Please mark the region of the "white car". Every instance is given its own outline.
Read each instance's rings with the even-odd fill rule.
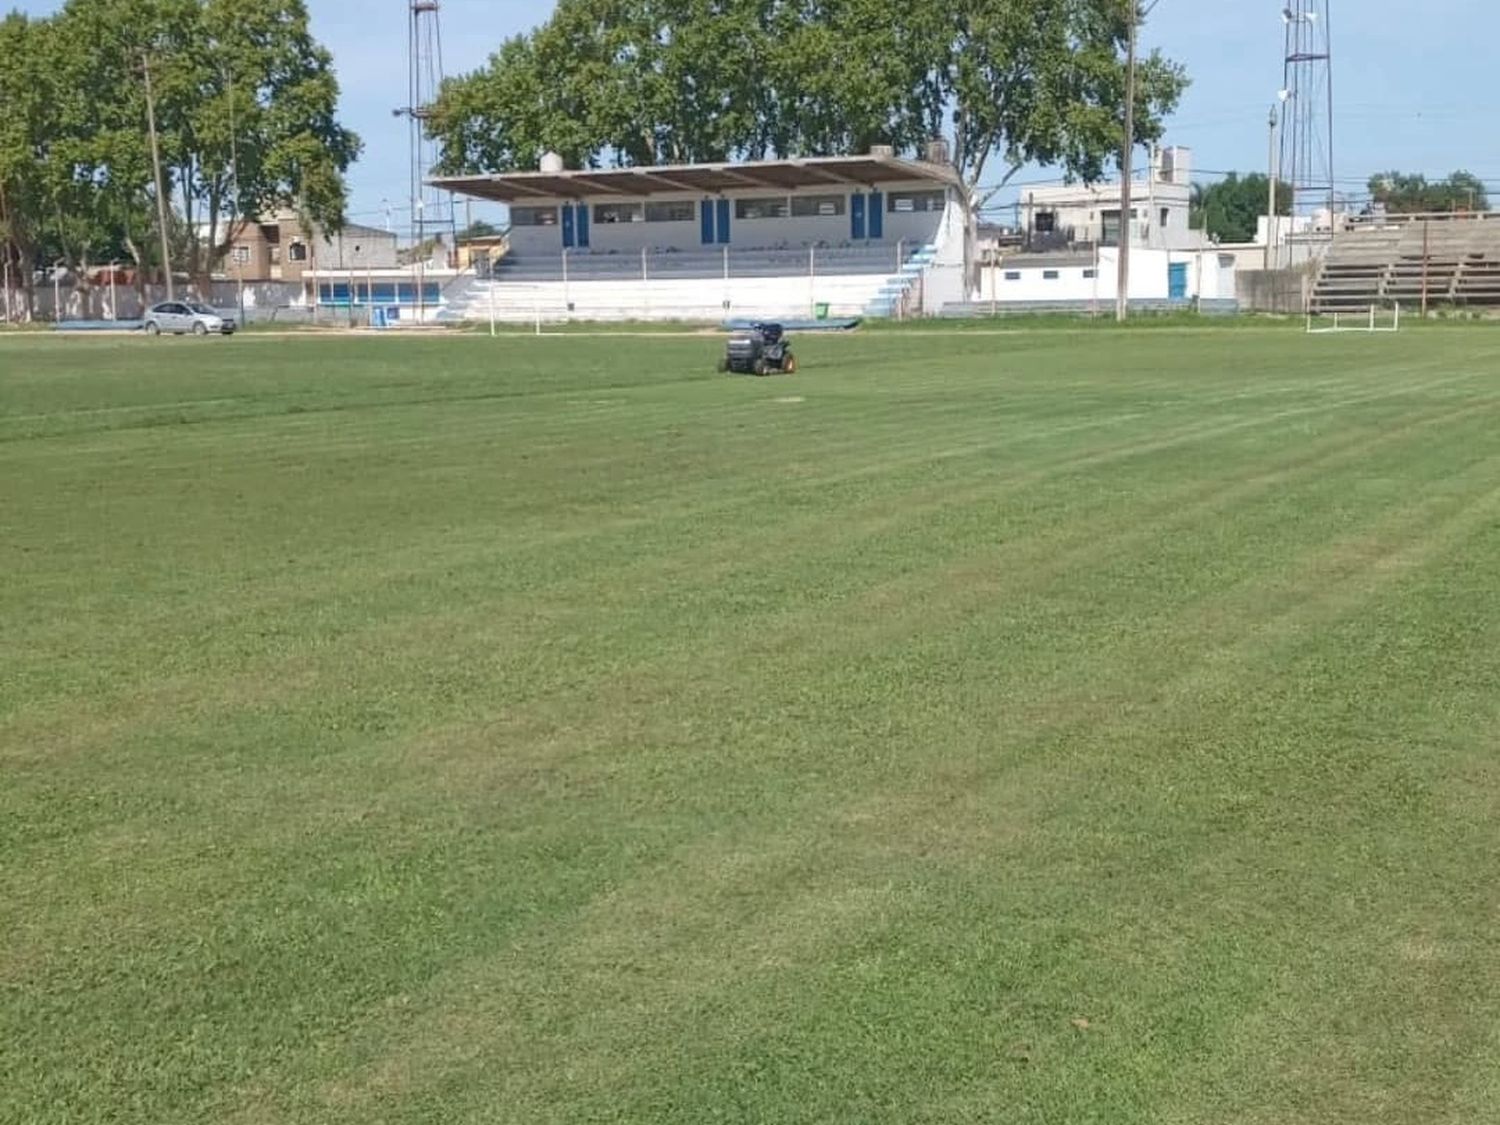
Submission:
[[[168,301],[153,306],[145,314],[143,328],[148,335],[156,336],[164,332],[180,335],[191,333],[200,337],[211,334],[230,335],[234,333],[236,326],[233,318],[224,316],[208,306],[194,301]]]

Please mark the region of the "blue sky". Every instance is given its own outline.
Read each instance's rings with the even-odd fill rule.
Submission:
[[[1380,0],[1333,0],[1336,113],[1336,174],[1353,188],[1375,171],[1391,168],[1442,175],[1463,166],[1500,189],[1500,132],[1494,124],[1493,59],[1500,32],[1500,5],[1493,0],[1430,0],[1425,4]],[[1186,65],[1194,84],[1168,128],[1167,141],[1193,147],[1195,169],[1261,171],[1266,161],[1266,115],[1281,83],[1281,0],[1159,0],[1143,39]],[[398,208],[406,195],[406,129],[389,111],[405,101],[406,0],[309,0],[318,37],[333,51],[342,86],[344,119],[366,140],[366,154],[352,174],[354,216],[366,222],[382,222],[383,200]],[[442,0],[445,61],[449,74],[479,67],[503,37],[543,20],[550,7],[535,0]],[[19,0],[22,10],[43,14],[59,6],[50,0]]]

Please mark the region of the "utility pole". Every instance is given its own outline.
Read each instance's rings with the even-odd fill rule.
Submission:
[[[1272,105],[1269,120],[1268,198],[1265,261],[1264,268],[1268,271],[1272,269],[1272,249],[1276,242],[1277,210],[1277,183],[1278,177],[1276,162],[1278,150],[1277,139],[1278,116],[1276,106]]]
[[[234,243],[240,224],[240,185],[238,175],[236,112],[235,101],[235,90],[232,76],[226,66],[224,70],[225,85],[229,96],[229,115],[231,152],[230,171],[233,195],[229,231],[230,254],[234,254]],[[237,326],[242,330],[245,326],[244,275],[244,263],[235,259],[238,308]]]
[[[167,295],[168,301],[175,300],[175,291],[170,254],[170,246],[167,222],[168,208],[164,184],[154,109],[154,98],[149,55],[144,53],[142,57],[150,146],[152,156],[157,199],[158,221]]]
[[[1116,321],[1122,323],[1128,319],[1132,204],[1132,184],[1135,125],[1134,121],[1138,25],[1141,14],[1136,0],[1125,0],[1128,10],[1127,50],[1124,125],[1121,154],[1121,190],[1118,247]]]

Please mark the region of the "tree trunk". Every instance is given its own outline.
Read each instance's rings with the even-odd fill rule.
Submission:
[[[141,249],[127,231],[124,237],[125,246],[135,265],[134,274],[134,286],[139,304],[143,313],[148,306],[145,276],[145,268]]]

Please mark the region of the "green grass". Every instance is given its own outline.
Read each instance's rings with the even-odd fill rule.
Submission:
[[[1500,332],[1472,329],[1369,339],[1280,332],[888,335],[800,341],[805,372],[791,380],[714,378],[715,339],[3,340],[0,366],[0,1121],[33,1123],[549,1122],[1464,1123],[1500,1120]]]

